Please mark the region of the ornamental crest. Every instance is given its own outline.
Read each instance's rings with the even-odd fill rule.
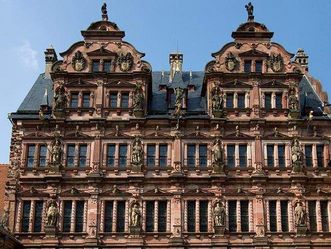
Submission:
[[[279,72],[283,70],[284,62],[282,57],[281,54],[276,55],[274,54],[269,57],[269,65],[274,72]]]
[[[225,59],[225,64],[226,68],[228,71],[232,71],[236,69],[238,65],[239,62],[234,55],[233,55],[230,51]]]
[[[82,71],[85,68],[86,64],[86,59],[85,59],[80,51],[77,51],[74,56],[72,60],[72,65],[74,69],[74,70],[78,71]]]
[[[125,72],[129,71],[132,67],[133,63],[133,57],[129,51],[126,55],[123,53],[120,54],[117,60],[117,64],[119,65],[121,71]]]

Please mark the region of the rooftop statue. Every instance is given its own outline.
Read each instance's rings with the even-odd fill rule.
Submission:
[[[248,21],[253,21],[254,19],[253,10],[254,12],[254,7],[251,3],[250,1],[246,6],[245,4],[246,11],[247,9],[248,17]]]

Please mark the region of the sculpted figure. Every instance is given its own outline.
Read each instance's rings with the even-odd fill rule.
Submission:
[[[219,138],[217,138],[214,142],[212,149],[212,159],[213,164],[215,164],[219,166],[224,162],[224,155],[222,146],[221,142]]]
[[[57,221],[59,213],[58,208],[57,208],[55,203],[53,202],[52,202],[49,207],[47,211],[47,226],[55,226],[57,225]]]
[[[137,165],[142,165],[143,163],[143,148],[142,143],[139,137],[136,137],[133,142],[132,149],[132,164]]]
[[[212,89],[212,107],[213,111],[219,111],[223,109],[224,101],[222,93],[219,87],[217,86]]]
[[[246,11],[247,9],[248,16],[248,20],[253,20],[254,18],[253,14],[254,8],[252,4],[251,3],[250,1],[246,6],[245,4]]]
[[[302,153],[301,148],[299,142],[300,141],[296,138],[292,141],[291,150],[291,158],[292,162],[293,172],[297,173],[302,171]]]
[[[297,226],[304,225],[306,224],[306,216],[305,211],[301,202],[297,202],[296,205],[294,212],[295,212],[295,221]]]
[[[138,227],[140,226],[140,219],[141,215],[139,207],[140,206],[136,203],[132,205],[130,217],[131,222],[131,226]]]
[[[291,86],[289,89],[289,109],[292,110],[298,110],[299,106],[298,99],[297,99],[295,87]]]
[[[175,110],[174,114],[176,115],[180,115],[180,111],[182,107],[182,100],[184,96],[184,89],[183,89],[179,87],[175,88],[175,98],[176,96],[175,103]]]
[[[65,109],[67,101],[67,99],[63,85],[62,85],[56,89],[54,96],[54,110],[61,110]]]
[[[101,8],[101,11],[103,15],[107,15],[107,4],[105,3],[104,2]]]
[[[59,165],[61,164],[62,152],[61,142],[60,142],[59,138],[55,138],[55,140],[53,144],[50,152],[51,156],[51,163],[54,165]]]
[[[213,211],[214,217],[214,222],[215,226],[224,226],[225,224],[225,218],[226,214],[225,209],[222,203],[221,202],[217,202],[215,207],[214,208],[214,213]]]
[[[137,84],[136,87],[133,98],[133,110],[135,111],[139,111],[144,109],[144,96],[142,86],[141,84]]]
[[[3,214],[1,218],[1,220],[0,227],[6,230],[9,230],[9,210],[7,209],[5,209]]]

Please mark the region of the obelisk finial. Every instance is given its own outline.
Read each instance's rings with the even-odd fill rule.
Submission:
[[[245,4],[246,11],[247,9],[248,17],[248,21],[254,21],[254,14],[253,16],[254,7],[251,3],[250,1],[246,6]]]
[[[104,2],[101,8],[102,16],[102,20],[104,21],[108,21],[107,6],[108,5]]]

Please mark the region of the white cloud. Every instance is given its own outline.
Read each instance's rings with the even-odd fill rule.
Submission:
[[[38,52],[34,50],[31,46],[30,42],[28,41],[24,41],[22,45],[20,47],[19,46],[17,51],[18,55],[18,56],[24,66],[28,69],[37,70],[39,69],[39,65],[37,57]]]

